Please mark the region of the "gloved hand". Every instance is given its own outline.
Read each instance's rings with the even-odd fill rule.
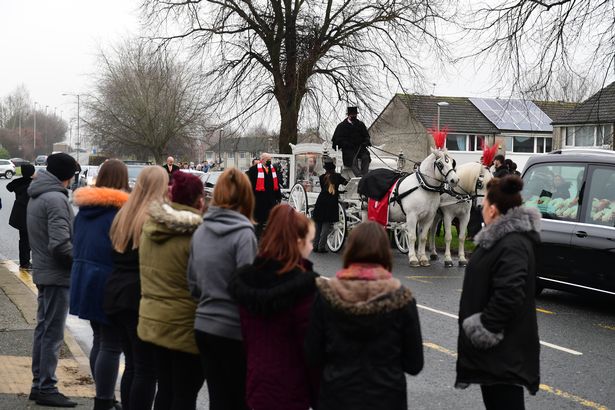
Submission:
[[[485,350],[495,346],[503,340],[504,336],[503,332],[498,333],[494,333],[486,329],[482,323],[480,318],[482,313],[478,312],[468,317],[462,322],[462,329],[474,347],[481,350]]]

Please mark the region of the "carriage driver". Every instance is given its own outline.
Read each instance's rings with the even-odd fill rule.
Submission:
[[[366,127],[364,123],[357,119],[358,112],[357,107],[347,107],[347,118],[337,125],[332,140],[332,145],[334,149],[341,149],[344,167],[351,167],[355,176],[361,176],[367,174],[371,160],[367,147],[371,146],[370,137]]]

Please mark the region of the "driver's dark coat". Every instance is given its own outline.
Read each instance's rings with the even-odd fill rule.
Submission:
[[[366,148],[367,146],[371,146],[370,136],[364,123],[356,118],[351,124],[346,118],[345,120],[338,124],[334,133],[332,140],[332,145],[334,149],[341,149],[343,156],[343,162],[345,166],[352,166],[352,164],[354,157],[365,153],[369,154]]]

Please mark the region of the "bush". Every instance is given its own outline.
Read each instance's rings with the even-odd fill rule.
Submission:
[[[0,147],[0,159],[10,159],[10,153],[4,147]]]
[[[88,160],[88,164],[92,166],[96,166],[101,165],[104,161],[108,159],[109,158],[105,156],[95,155],[90,155]]]

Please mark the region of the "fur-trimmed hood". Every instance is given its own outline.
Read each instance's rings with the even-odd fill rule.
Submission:
[[[75,190],[73,197],[73,201],[76,206],[81,207],[95,206],[120,208],[125,204],[128,199],[129,195],[127,192],[116,189],[104,187],[83,187]]]
[[[402,308],[413,300],[412,292],[407,288],[402,286],[399,280],[395,278],[372,280],[341,280],[337,278],[325,279],[327,278],[318,278],[316,282],[322,296],[334,310],[338,310],[350,315],[361,316],[390,312]]]
[[[143,229],[144,234],[150,237],[155,241],[163,241],[173,236],[180,234],[191,234],[196,230],[203,220],[202,216],[197,209],[176,203],[167,203],[155,201],[150,206],[150,223],[146,223]]]
[[[297,269],[281,274],[276,273],[283,265],[277,261],[257,258],[253,264],[240,268],[233,277],[229,284],[229,292],[239,304],[252,313],[267,316],[289,309],[303,298],[316,293],[315,279],[320,275],[312,271],[312,263],[304,260],[305,271]]]
[[[475,236],[474,241],[476,244],[485,249],[489,249],[502,238],[508,234],[516,232],[521,233],[530,233],[534,232],[536,236],[540,233],[541,215],[535,208],[521,206],[510,209],[506,214],[500,216],[492,223],[486,226]]]

